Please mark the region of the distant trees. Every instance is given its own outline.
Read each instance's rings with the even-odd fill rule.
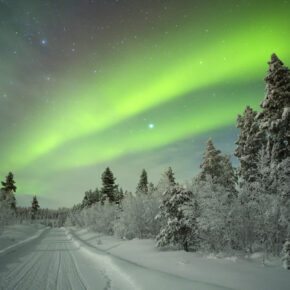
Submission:
[[[36,196],[34,196],[32,201],[31,208],[31,218],[33,221],[36,217],[36,215],[40,207]]]

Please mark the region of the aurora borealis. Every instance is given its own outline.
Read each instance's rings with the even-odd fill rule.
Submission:
[[[157,181],[162,170],[171,165],[175,168],[177,177],[190,178],[198,168],[198,164],[204,141],[211,135],[226,153],[231,153],[236,135],[234,128],[236,116],[247,104],[257,108],[264,95],[264,79],[271,53],[275,52],[289,67],[290,59],[289,42],[290,36],[289,1],[195,1],[175,0],[139,1],[135,0],[97,1],[63,0],[39,1],[1,0],[0,5],[0,162],[0,176],[3,180],[9,170],[14,172],[19,194],[35,194],[58,200],[60,205],[69,205],[80,200],[84,190],[98,185],[101,173],[107,165],[111,166],[119,184],[125,188],[134,189],[139,173],[145,167],[153,181]],[[186,155],[192,164],[183,163]]]

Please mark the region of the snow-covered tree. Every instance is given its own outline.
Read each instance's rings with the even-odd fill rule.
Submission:
[[[157,186],[157,189],[160,194],[162,194],[168,190],[169,188],[173,187],[177,184],[175,180],[174,174],[171,167],[169,167],[162,175],[160,180]]]
[[[286,269],[290,270],[290,239],[287,239],[284,244],[283,247],[282,251],[282,255],[283,267]]]
[[[290,102],[290,71],[288,67],[284,66],[282,61],[278,58],[276,54],[272,54],[269,64],[268,74],[265,79],[266,83],[266,94],[264,100],[261,104],[262,111],[258,114],[257,119],[260,119],[260,129],[267,131],[267,149],[270,155],[271,163],[279,163],[286,158],[290,156]]]
[[[103,173],[102,176],[102,182],[103,186],[101,190],[101,200],[103,204],[105,200],[108,200],[110,202],[116,202],[116,192],[118,187],[119,186],[115,184],[115,177],[114,177],[112,172],[108,166]]]
[[[187,214],[191,211],[189,209],[192,204],[192,192],[189,191],[180,186],[176,186],[174,187],[170,187],[164,194],[162,203],[160,207],[160,213],[157,218],[162,217],[166,222],[162,227],[160,232],[156,238],[157,244],[156,242],[157,247],[161,247],[174,246],[180,247],[187,251],[191,249],[196,249],[197,231],[196,222],[193,214]],[[192,207],[192,211],[194,211],[194,207]]]
[[[148,180],[147,173],[145,169],[143,169],[141,174],[139,182],[136,189],[136,193],[139,194],[147,194],[148,192]]]
[[[256,118],[257,112],[253,110],[250,106],[247,106],[244,112],[243,116],[238,115],[237,119],[237,123],[236,127],[240,129],[238,139],[235,143],[237,146],[235,150],[235,155],[238,159],[240,163],[240,167],[238,169],[238,174],[241,179],[241,185],[245,182],[254,182],[259,174],[257,169],[258,155],[259,152],[266,143],[266,135],[264,130],[260,130],[258,121]]]
[[[82,202],[82,207],[85,208],[89,207],[93,205],[101,200],[101,195],[98,189],[97,189],[94,191],[90,190],[85,192],[85,195]]]
[[[12,223],[14,216],[13,217],[13,212],[10,207],[10,206],[7,201],[8,200],[4,200],[0,201],[0,234],[2,233],[5,227],[6,226]]]
[[[235,196],[235,185],[237,180],[232,164],[230,160],[231,156],[226,154],[222,156],[221,151],[216,149],[211,138],[206,143],[206,150],[203,155],[203,161],[200,166],[201,172],[198,177],[198,180],[202,181],[206,181],[210,177],[214,184],[223,185],[225,189],[228,193],[229,197]]]
[[[0,200],[7,200],[9,206],[12,210],[16,210],[16,200],[15,196],[13,192],[16,192],[17,187],[15,185],[14,176],[12,172],[9,172],[7,176],[6,175],[6,180],[4,183],[3,181],[1,182],[3,187],[1,188],[0,193]]]
[[[233,246],[235,238],[233,234],[233,214],[232,209],[235,200],[232,200],[231,196],[225,186],[215,181],[210,175],[206,175],[205,180],[196,179],[193,183],[192,188],[193,193],[197,198],[199,206],[198,226],[200,233],[200,237],[202,241],[201,247],[216,251],[223,250],[227,248],[231,248]]]
[[[31,219],[33,219],[33,221],[36,217],[36,215],[40,207],[36,196],[34,196],[32,201],[31,208]]]
[[[176,184],[176,183],[173,171],[171,167],[169,166],[167,170],[166,172],[165,170],[165,174],[168,178],[169,182],[171,186],[175,186]]]
[[[158,214],[159,210],[160,201],[160,197],[156,191],[149,194],[151,195],[137,194],[135,197],[131,194],[127,194],[123,200],[121,205],[121,209],[119,213],[119,217],[116,221],[114,228],[114,233],[120,237],[129,239],[136,238],[151,238],[156,236],[160,229],[160,222],[155,220],[155,216]]]

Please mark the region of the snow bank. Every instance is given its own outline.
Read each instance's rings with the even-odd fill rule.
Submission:
[[[18,247],[19,247],[28,242],[37,238],[44,232],[46,228],[42,225],[33,224],[17,224],[19,225],[15,225],[7,226],[3,233],[0,236],[0,255],[6,254],[6,253],[11,251]]]
[[[128,261],[150,269],[156,270],[180,276],[191,280],[215,284],[234,289],[253,290],[259,289],[268,290],[289,290],[290,278],[289,271],[284,270],[281,266],[281,262],[277,259],[269,263],[262,263],[253,256],[248,259],[234,256],[229,257],[218,255],[195,253],[189,253],[182,251],[159,251],[154,246],[155,242],[149,239],[143,240],[136,239],[128,241],[109,236],[105,236],[101,234],[88,231],[83,229],[79,230],[71,228],[70,231],[81,240],[97,249]]]

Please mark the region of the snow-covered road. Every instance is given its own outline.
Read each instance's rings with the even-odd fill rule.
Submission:
[[[63,229],[52,229],[46,231],[37,239],[31,241],[0,257],[0,289],[6,290],[13,289],[30,290],[57,289],[61,290],[72,289],[80,290],[85,289],[133,289],[168,290],[172,289],[176,290],[191,289],[225,289],[213,285],[195,282],[190,280],[148,269],[118,259],[93,249],[75,240]]]

